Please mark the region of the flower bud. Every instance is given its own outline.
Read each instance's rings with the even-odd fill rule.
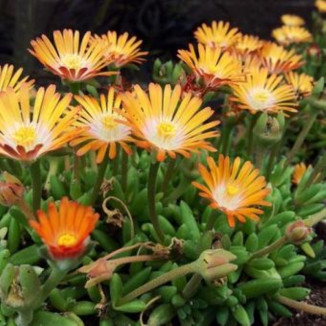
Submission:
[[[299,220],[294,222],[287,226],[285,233],[286,236],[289,242],[293,242],[292,243],[297,245],[303,243],[311,232],[311,228],[307,226],[306,225],[303,220]]]
[[[207,250],[203,252],[197,260],[198,264],[198,268],[197,273],[201,274],[201,275],[205,280],[210,281],[220,278],[224,277],[237,269],[237,265],[229,263],[231,261],[237,258],[236,256],[229,252],[225,250],[221,249],[217,249],[213,250]]]
[[[17,203],[22,199],[24,191],[24,187],[23,185],[17,178],[5,171],[2,173],[2,177],[3,181],[0,181],[0,204],[4,206],[11,206],[16,204]]]
[[[313,58],[317,58],[317,59],[319,58],[321,54],[321,50],[319,46],[317,45],[319,44],[313,43],[315,44],[312,44],[308,47],[307,52],[308,56]]]

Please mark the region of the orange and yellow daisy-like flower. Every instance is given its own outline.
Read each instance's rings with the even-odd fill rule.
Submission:
[[[235,54],[236,53],[240,55],[240,56],[245,57],[249,54],[252,54],[256,52],[263,46],[264,42],[257,37],[252,35],[241,35],[241,36],[234,45]]]
[[[20,89],[23,84],[24,84],[31,88],[34,83],[34,80],[29,80],[28,82],[28,76],[21,78],[22,72],[23,74],[23,69],[21,68],[17,69],[19,70],[14,71],[14,66],[12,65],[5,64],[4,66],[0,67],[0,91],[5,91],[9,88],[11,88],[17,93]]]
[[[284,25],[284,26],[277,28],[272,31],[272,35],[276,40],[278,43],[286,46],[295,43],[304,43],[311,42],[312,40],[312,36],[310,32],[304,28],[303,27],[295,26],[288,26]]]
[[[56,89],[54,85],[50,85],[47,89],[39,88],[36,94],[32,107],[30,106],[31,98],[31,94],[27,86],[23,85],[18,95],[13,89],[9,89],[5,92],[0,94],[0,153],[14,159],[24,161],[29,161],[34,160],[48,152],[56,150],[62,147],[75,136],[78,131],[77,129],[72,129],[71,126],[78,110],[77,108],[70,110],[68,107],[72,97],[72,94],[67,94],[61,98],[60,94],[56,93]]]
[[[266,182],[264,177],[259,175],[259,170],[254,168],[252,162],[246,161],[241,167],[241,160],[238,156],[232,164],[229,157],[225,157],[220,154],[217,164],[212,157],[207,157],[208,169],[200,163],[199,168],[200,174],[204,181],[205,186],[198,182],[193,182],[193,185],[201,191],[200,196],[206,198],[211,202],[210,206],[214,209],[219,209],[227,215],[228,222],[231,227],[234,227],[236,219],[243,223],[247,218],[258,221],[259,216],[264,211],[256,206],[270,206],[271,204],[264,200],[270,191],[266,186]]]
[[[292,182],[297,185],[299,184],[307,170],[311,169],[313,167],[310,165],[307,167],[305,163],[300,163],[295,165],[292,176]]]
[[[195,37],[199,43],[215,48],[217,47],[222,49],[226,49],[231,47],[238,39],[241,35],[238,30],[238,28],[231,28],[229,22],[218,21],[220,22],[213,21],[211,26],[207,26],[204,22],[194,33]]]
[[[260,59],[263,65],[268,69],[270,73],[277,73],[275,74],[287,72],[298,68],[302,66],[304,62],[301,55],[296,54],[294,50],[287,50],[283,48],[283,47],[272,42],[265,42],[264,46],[258,51]]]
[[[82,81],[98,76],[109,76],[117,72],[101,72],[102,69],[107,66],[106,60],[103,56],[104,45],[98,42],[90,44],[91,34],[90,32],[85,33],[81,40],[79,31],[75,31],[68,29],[64,29],[63,32],[59,31],[54,31],[53,36],[54,44],[44,35],[30,42],[33,49],[28,51],[33,55],[47,68],[53,73],[66,80],[75,82]]]
[[[53,202],[48,204],[48,212],[46,213],[41,210],[37,211],[37,217],[38,221],[30,220],[29,222],[31,226],[42,239],[53,259],[57,260],[73,258],[77,258],[83,254],[89,241],[89,235],[94,229],[99,218],[99,214],[95,213],[91,207],[82,205],[76,202],[69,201],[67,197],[61,198],[59,210]]]
[[[301,17],[296,15],[290,14],[285,14],[281,16],[281,20],[284,25],[291,26],[303,26],[305,24],[305,20]]]
[[[292,72],[292,71],[285,74],[285,79],[288,84],[292,86],[294,91],[297,96],[298,99],[305,98],[303,97],[308,97],[311,93],[314,86],[314,81],[313,77],[310,76],[303,73],[299,74],[300,73]]]
[[[163,89],[159,84],[150,83],[149,88],[149,95],[137,84],[134,89],[134,93],[129,92],[122,94],[124,105],[127,111],[126,117],[133,130],[133,134],[138,138],[135,142],[140,147],[155,150],[158,161],[163,161],[167,153],[172,159],[176,158],[176,154],[180,154],[186,157],[190,157],[191,152],[198,152],[199,149],[205,149],[211,151],[215,150],[206,139],[218,136],[217,130],[209,130],[219,124],[219,121],[206,122],[213,115],[214,111],[208,107],[201,109],[202,100],[198,97],[194,97],[187,92],[181,100],[182,89],[180,85],[175,86],[172,90],[170,85],[166,85]]]
[[[319,12],[324,13],[326,12],[326,1],[324,0],[317,0],[316,2],[315,0],[315,5]]]
[[[131,135],[131,128],[128,126],[118,121],[125,120],[125,118],[118,112],[122,110],[121,105],[121,99],[120,95],[116,93],[113,87],[111,87],[106,97],[103,93],[100,97],[100,100],[87,96],[76,96],[75,98],[82,107],[78,119],[75,124],[78,127],[88,127],[70,143],[73,146],[84,144],[77,150],[77,155],[81,156],[82,155],[89,151],[98,151],[97,156],[97,163],[101,163],[103,160],[106,153],[112,159],[116,157],[117,150],[116,150],[118,143],[129,155],[132,152],[127,143],[133,141]]]
[[[283,77],[275,74],[271,75],[266,68],[252,69],[246,77],[246,81],[237,85],[231,86],[235,94],[229,98],[236,108],[249,110],[249,111],[254,114],[258,112],[267,112],[276,113],[280,111],[286,111],[293,112],[297,111],[293,108],[297,105],[295,94],[292,87],[283,83]]]
[[[97,37],[97,34],[91,42],[102,44],[104,46],[103,55],[108,64],[113,64],[118,67],[124,66],[129,63],[141,63],[146,60],[142,57],[148,54],[148,52],[140,51],[141,40],[138,40],[134,37],[129,38],[129,34],[126,32],[119,37],[115,31],[109,31],[105,34]]]
[[[243,80],[242,63],[229,53],[227,52],[222,52],[220,48],[214,48],[200,44],[198,44],[198,56],[195,50],[194,46],[190,44],[189,46],[189,50],[178,50],[178,57],[188,65],[198,79],[202,79],[207,88],[217,88],[224,85],[229,85]]]

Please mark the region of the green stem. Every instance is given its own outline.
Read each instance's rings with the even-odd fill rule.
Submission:
[[[231,139],[232,139],[232,133],[234,125],[235,124],[226,124],[226,126],[222,131],[223,134],[221,146],[221,153],[225,155],[228,155],[229,148]]]
[[[141,295],[150,291],[153,289],[158,287],[170,281],[190,273],[194,273],[197,269],[197,261],[194,261],[194,262],[181,266],[175,269],[171,270],[156,278],[150,281],[139,287],[125,296],[121,298],[120,302],[118,303],[123,304],[133,300]]]
[[[301,147],[306,137],[314,123],[318,115],[318,111],[317,113],[316,110],[315,110],[310,113],[308,120],[305,123],[304,127],[301,131],[288,155],[287,159],[284,165],[284,170],[288,167],[295,155]]]
[[[257,119],[256,115],[251,115],[250,120],[248,131],[248,144],[247,153],[249,157],[252,155],[253,147],[253,141],[254,143],[253,134],[253,130],[256,123]]]
[[[182,292],[182,296],[187,300],[194,296],[198,289],[200,285],[202,280],[202,276],[199,274],[194,274],[185,286]]]
[[[91,205],[95,203],[97,199],[99,194],[100,188],[104,179],[106,170],[107,168],[109,158],[108,157],[107,153],[105,153],[104,158],[98,169],[98,172],[96,180],[94,185],[93,190],[90,201]]]
[[[128,155],[123,149],[121,155],[122,155],[121,166],[121,185],[124,192],[125,194],[127,190],[127,184],[128,166]]]
[[[299,302],[283,296],[279,295],[275,297],[279,302],[289,307],[297,310],[306,312],[312,314],[322,315],[326,316],[326,308],[322,307],[319,307],[314,305],[308,304],[304,302]]]
[[[261,170],[262,168],[263,161],[265,154],[265,150],[262,148],[258,146],[256,148],[256,167]]]
[[[185,178],[182,175],[182,178],[179,184],[171,193],[168,197],[164,198],[163,203],[166,204],[174,202],[180,197],[189,186],[189,181]]]
[[[319,174],[324,170],[326,163],[326,153],[324,153],[320,158],[317,163],[312,172],[305,186],[307,188],[318,179]]]
[[[270,245],[262,249],[255,252],[251,255],[250,260],[256,258],[258,258],[264,256],[277,249],[286,243],[287,243],[288,240],[286,236],[283,236]]]
[[[154,162],[156,163],[151,163],[149,171],[148,182],[148,199],[149,217],[153,225],[155,231],[161,243],[164,239],[164,235],[160,227],[155,205],[156,185],[157,174],[159,169],[159,162]]]
[[[326,208],[324,208],[324,209],[317,213],[304,220],[306,226],[311,227],[318,223],[324,219],[326,218]]]
[[[50,184],[51,176],[56,175],[58,168],[60,160],[60,158],[56,157],[52,157],[50,158],[49,159],[49,168],[46,180],[44,186],[44,187],[48,192],[50,189]]]
[[[210,214],[207,220],[206,227],[205,226],[205,231],[207,231],[211,230],[214,226],[216,219],[216,212],[213,210]]]
[[[173,175],[174,171],[175,163],[176,163],[176,159],[171,159],[170,157],[168,164],[165,174],[162,184],[161,188],[161,192],[162,192],[165,194],[169,185],[169,183]]]
[[[34,213],[40,208],[41,204],[42,186],[41,177],[41,173],[40,160],[36,161],[30,165],[30,169],[32,185],[33,193],[33,209]]]
[[[267,166],[266,173],[266,180],[269,181],[270,179],[274,164],[274,161],[276,157],[279,150],[280,141],[274,145],[273,146],[270,153]]]

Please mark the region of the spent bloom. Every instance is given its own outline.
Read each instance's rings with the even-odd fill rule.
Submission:
[[[214,48],[226,49],[231,47],[240,37],[241,33],[239,33],[238,28],[231,28],[229,22],[218,21],[220,22],[213,21],[210,27],[205,23],[198,27],[194,34],[197,41],[202,44],[207,45]]]
[[[312,36],[310,32],[304,28],[303,27],[295,26],[285,26],[287,25],[277,28],[272,31],[272,35],[279,44],[287,46],[288,45],[295,43],[304,43],[311,42],[312,40]]]
[[[134,93],[129,92],[122,94],[128,124],[132,129],[134,135],[138,138],[135,142],[138,146],[156,151],[157,161],[163,161],[167,153],[172,158],[176,158],[176,154],[180,154],[189,158],[191,152],[198,152],[199,148],[214,151],[214,149],[206,139],[218,136],[217,130],[209,130],[219,124],[219,121],[206,122],[215,113],[211,108],[207,107],[201,109],[202,100],[198,97],[192,95],[188,93],[181,99],[182,90],[180,85],[175,86],[172,90],[171,85],[167,85],[163,88],[158,84],[150,83],[148,94],[138,85],[135,86]]]
[[[284,25],[291,26],[303,26],[305,24],[305,20],[301,17],[296,15],[290,14],[285,14],[281,16],[281,20]]]
[[[117,35],[116,31],[108,31],[107,33],[100,36],[96,35],[92,40],[91,43],[96,43],[103,46],[103,56],[108,64],[113,64],[118,67],[124,66],[129,63],[141,63],[146,60],[143,57],[149,53],[145,51],[140,51],[141,40],[137,40],[135,36],[129,38],[129,34],[126,32],[121,35]]]
[[[208,169],[202,164],[199,165],[199,171],[205,185],[198,182],[193,182],[193,185],[201,191],[200,196],[206,198],[211,202],[210,206],[223,212],[227,215],[227,219],[230,226],[234,228],[236,219],[243,223],[248,218],[256,221],[259,220],[259,216],[264,211],[256,206],[270,206],[270,203],[264,200],[269,193],[269,189],[266,186],[266,182],[264,177],[259,175],[259,170],[254,168],[252,163],[246,160],[241,167],[241,160],[238,156],[232,164],[229,157],[225,157],[220,154],[217,164],[212,157],[207,157]]]
[[[32,48],[28,51],[33,55],[47,68],[54,74],[59,76],[63,79],[74,82],[83,81],[98,76],[109,76],[117,73],[107,71],[103,72],[101,70],[107,66],[106,60],[103,56],[103,44],[98,42],[90,44],[91,34],[90,32],[86,32],[80,41],[80,32],[69,29],[65,29],[62,31],[57,30],[53,32],[54,43],[51,42],[46,35],[44,35],[31,41]]]
[[[42,240],[47,247],[52,258],[58,260],[72,258],[77,258],[83,254],[89,241],[89,235],[94,229],[99,218],[99,214],[94,212],[92,208],[88,206],[84,206],[74,201],[69,201],[67,197],[63,197],[60,202],[59,209],[57,209],[56,205],[52,202],[48,204],[48,211],[47,213],[42,210],[37,211],[37,217],[38,221],[30,220],[29,222],[31,226],[42,239]]]
[[[56,87],[52,85],[45,89],[44,87],[38,89],[34,100],[32,106],[30,105],[32,96],[31,92],[28,87],[23,85],[18,95],[12,89],[0,94],[0,153],[10,158],[22,161],[32,161],[49,152],[59,149],[65,145],[80,131],[71,127],[77,112],[77,108],[71,109],[68,107],[72,97],[71,93],[62,96],[56,92]]]
[[[103,160],[105,155],[108,155],[111,159],[115,158],[117,151],[117,145],[119,145],[129,154],[131,154],[131,149],[127,143],[132,141],[131,132],[131,128],[128,126],[118,121],[125,120],[125,118],[118,112],[122,110],[121,105],[121,97],[117,93],[112,86],[108,91],[107,97],[102,93],[99,100],[88,96],[76,96],[75,98],[82,108],[79,113],[78,118],[75,124],[78,127],[86,127],[83,132],[78,135],[70,144],[74,146],[82,144],[82,145],[77,151],[77,155],[83,155],[89,151],[97,151],[97,163],[101,163]]]

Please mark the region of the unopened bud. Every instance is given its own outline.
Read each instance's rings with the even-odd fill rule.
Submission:
[[[0,204],[4,206],[10,206],[14,205],[20,201],[22,199],[24,191],[24,187],[23,185],[17,178],[5,171],[2,174],[2,181],[0,181]]]
[[[288,240],[294,244],[300,244],[304,242],[307,238],[311,232],[311,228],[307,226],[306,225],[303,220],[299,220],[294,222],[287,226],[286,231],[285,233]]]
[[[197,273],[201,274],[201,275],[205,280],[210,281],[220,278],[224,277],[237,269],[237,265],[229,263],[233,260],[237,258],[236,256],[229,252],[225,250],[221,249],[217,249],[213,250],[207,250],[203,252],[197,260],[198,264],[198,269]]]

